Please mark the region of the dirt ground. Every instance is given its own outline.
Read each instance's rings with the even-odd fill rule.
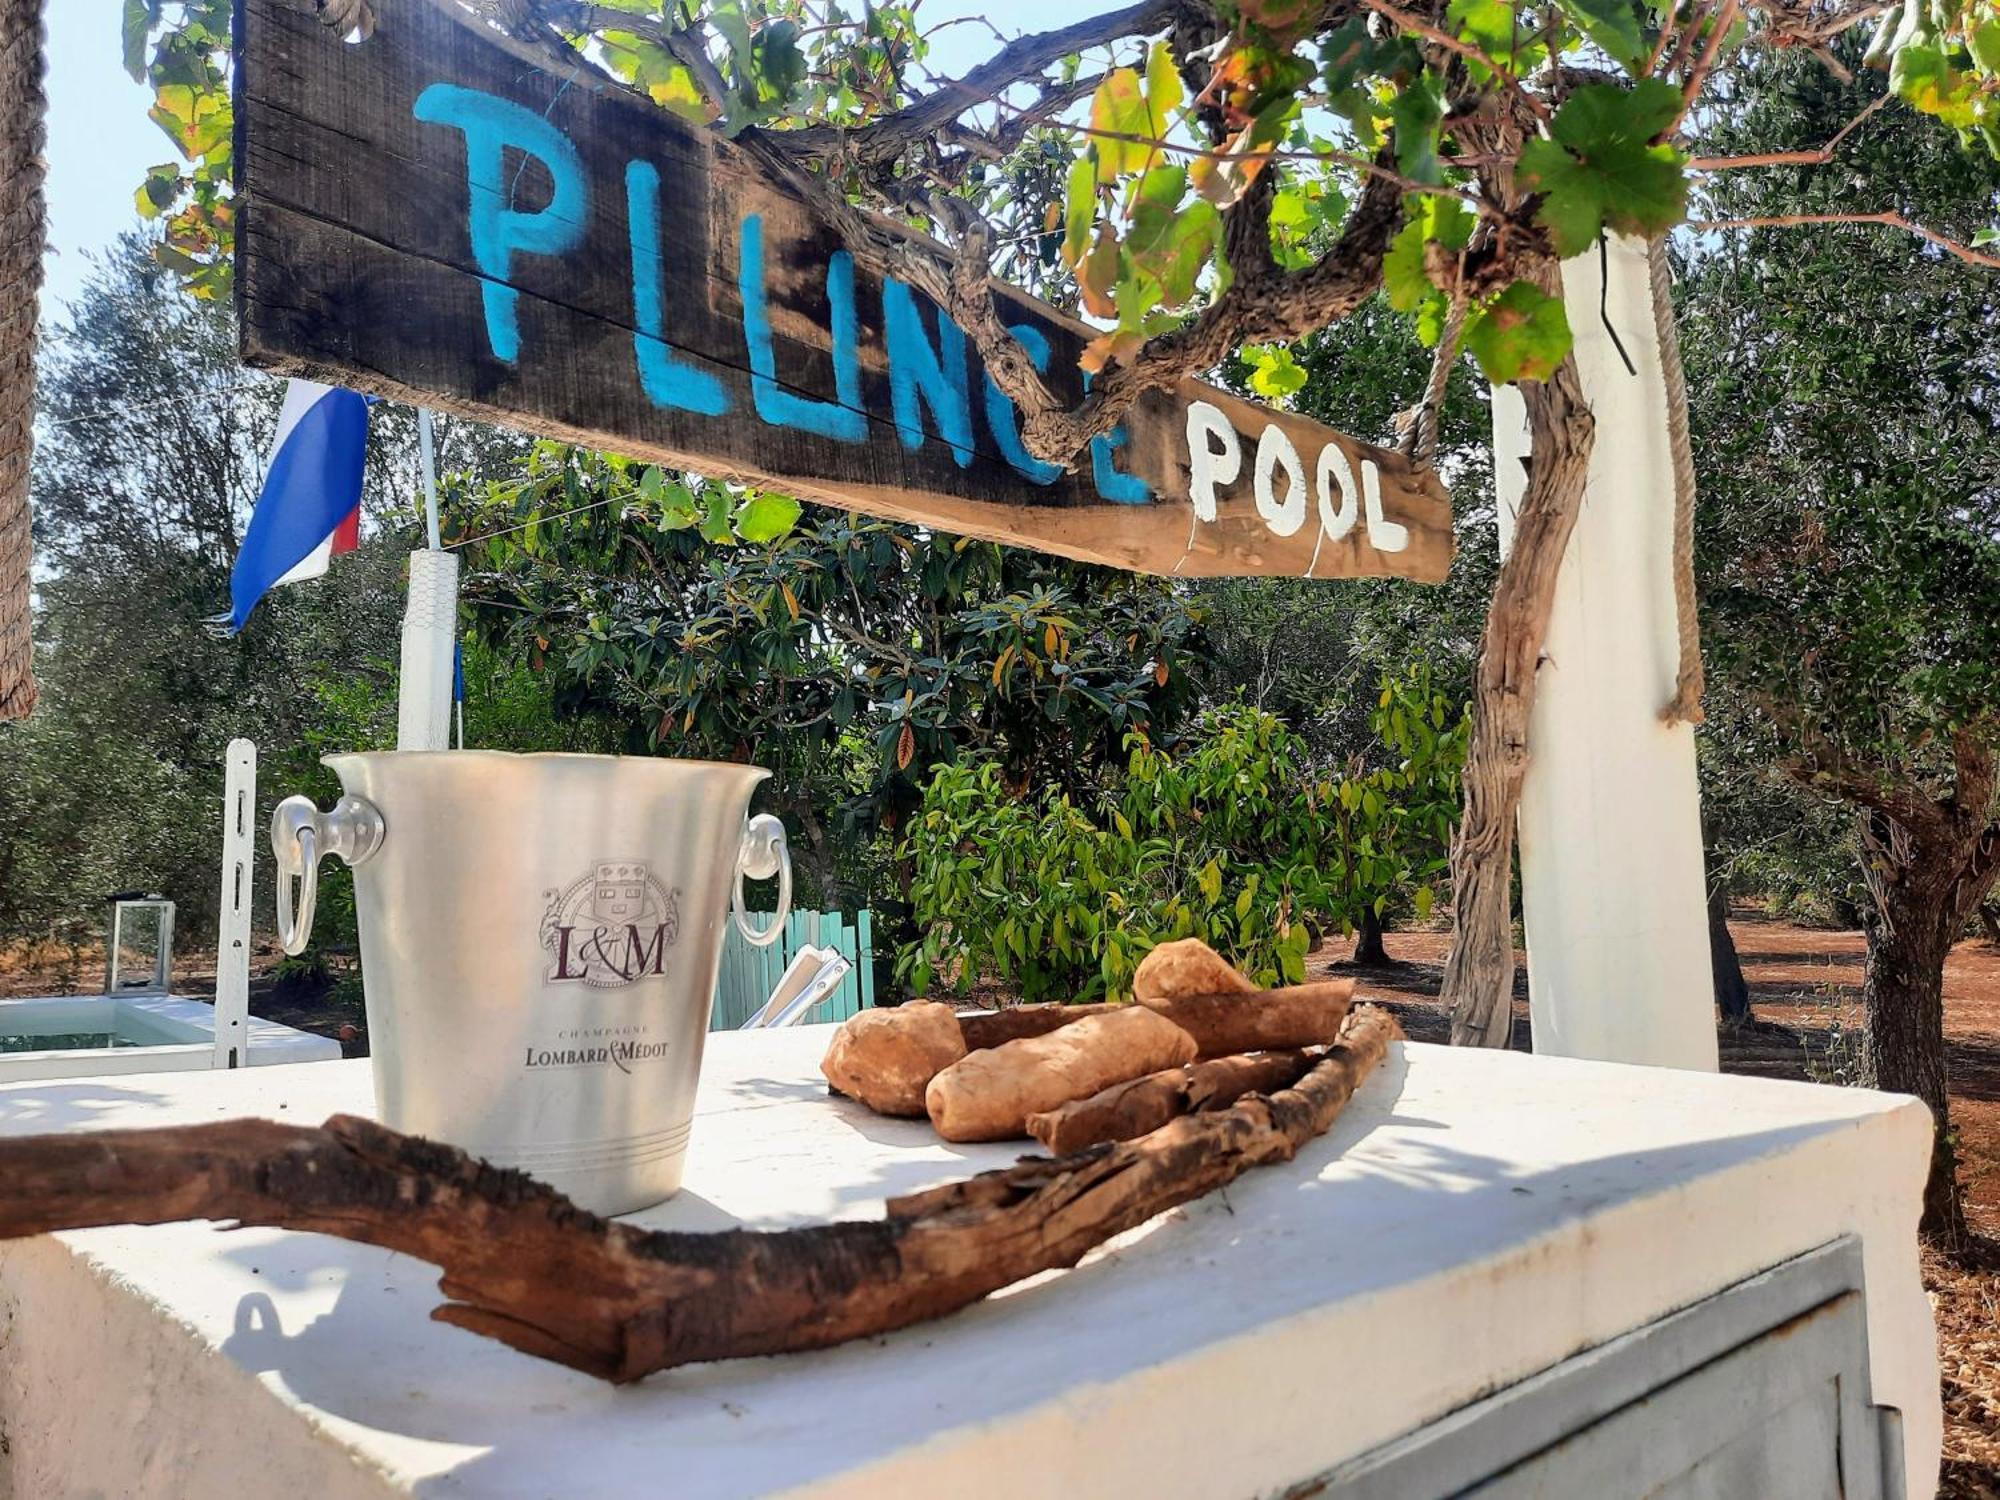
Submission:
[[[1925,1272],[1938,1322],[1947,1424],[1944,1500],[2000,1500],[2000,949],[1971,940],[1953,950],[1945,980],[1952,1102],[1973,1241],[1955,1252],[1926,1249]],[[1722,1033],[1724,1071],[1844,1082],[1855,1078],[1864,939],[1856,932],[1807,929],[1744,914],[1730,924],[1752,993],[1755,1024]],[[1361,992],[1389,1003],[1418,1040],[1443,1040],[1448,1028],[1437,995],[1449,935],[1420,932],[1388,934],[1389,968],[1351,966],[1346,942],[1323,947],[1308,962],[1313,975],[1354,974]],[[251,1003],[254,1013],[340,1039],[351,1056],[366,1051],[365,1024],[354,984],[278,973],[279,952],[266,940],[257,951]],[[102,954],[0,953],[0,996],[93,991],[102,983]],[[175,991],[192,997],[213,995],[213,960],[191,958],[175,965]],[[1515,1046],[1528,1046],[1525,964],[1517,972]]]
[[[1972,1241],[1954,1253],[1927,1248],[1924,1272],[1938,1322],[1946,1418],[1946,1470],[1940,1494],[1946,1500],[2000,1500],[2000,950],[1982,941],[1960,942],[1948,960],[1944,984],[1952,1107]],[[1865,944],[1859,932],[1806,929],[1745,914],[1729,923],[1751,993],[1754,1024],[1722,1031],[1723,1071],[1832,1082],[1854,1081],[1859,1051],[1860,1000]],[[1412,1037],[1443,1041],[1448,1018],[1436,1001],[1449,934],[1421,932],[1388,934],[1384,944],[1395,964],[1387,968],[1353,966],[1345,942],[1324,947],[1309,960],[1309,972],[1354,975],[1358,991],[1396,1008]],[[1529,1043],[1524,955],[1518,955],[1514,1046],[1525,1049]]]

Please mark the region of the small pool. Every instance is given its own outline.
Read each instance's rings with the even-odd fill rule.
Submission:
[[[214,1011],[207,1003],[168,995],[126,994],[0,999],[0,1082],[37,1079],[206,1068],[214,1064]],[[257,1065],[338,1059],[341,1055],[339,1042],[253,1017],[247,1022],[246,1064]]]
[[[0,1034],[0,1054],[55,1050],[67,1051],[120,1048],[140,1045],[139,1040],[108,1032],[93,1033],[17,1034]]]

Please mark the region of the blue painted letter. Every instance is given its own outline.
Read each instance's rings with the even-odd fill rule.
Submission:
[[[773,425],[787,426],[851,444],[866,441],[866,417],[862,407],[852,258],[846,251],[835,251],[829,259],[827,278],[836,401],[826,402],[800,397],[784,389],[777,380],[774,344],[765,289],[762,215],[748,215],[742,225],[739,264],[739,282],[754,405],[761,419]]]
[[[915,295],[907,285],[893,278],[884,278],[884,337],[888,352],[894,421],[904,447],[915,452],[925,440],[920,403],[927,405],[958,466],[966,468],[973,456],[965,334],[948,316],[938,312],[939,341],[935,349],[925,333]]]
[[[584,235],[589,194],[580,155],[567,137],[543,117],[515,103],[481,91],[440,83],[426,88],[413,104],[416,119],[460,129],[465,138],[469,200],[468,223],[473,258],[483,276],[482,295],[490,346],[496,357],[511,363],[519,358],[518,291],[509,284],[514,252],[557,255],[579,244]],[[541,161],[551,177],[554,192],[547,207],[533,214],[510,208],[511,185],[502,179],[504,151],[510,146]]]
[[[710,416],[722,415],[730,408],[727,394],[716,376],[676,359],[664,339],[663,270],[659,223],[660,174],[648,161],[632,160],[626,170],[627,201],[636,322],[634,345],[643,389],[656,406],[679,408]]]
[[[1035,484],[1048,485],[1057,481],[1065,471],[1061,465],[1036,459],[1025,450],[1018,433],[1018,412],[1014,404],[987,373],[984,377],[985,411],[988,425],[1002,454],[1014,469]],[[1009,325],[1009,331],[1023,347],[1037,371],[1046,371],[1050,352],[1046,336],[1036,327],[1026,324]]]
[[[1129,435],[1123,423],[1113,428],[1109,434],[1093,439],[1091,446],[1094,484],[1100,497],[1107,501],[1122,504],[1148,504],[1154,497],[1150,486],[1143,478],[1120,471],[1114,467],[1113,456],[1116,449],[1125,446]],[[1083,384],[1087,392],[1090,385],[1090,376],[1086,372]]]

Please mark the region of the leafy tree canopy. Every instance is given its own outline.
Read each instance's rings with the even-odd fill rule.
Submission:
[[[960,79],[935,81],[924,64],[933,38],[916,3],[846,8],[837,0],[470,0],[527,46],[594,67],[696,125],[736,139],[768,173],[815,201],[860,257],[888,261],[954,313],[1025,414],[1029,447],[1062,458],[1111,426],[1139,392],[1352,313],[1381,284],[1427,344],[1463,323],[1463,343],[1496,382],[1545,379],[1570,347],[1564,308],[1549,295],[1546,261],[1592,251],[1603,232],[1650,235],[1715,212],[1708,183],[1749,160],[1690,157],[1682,142],[1736,62],[1777,48],[1811,53],[1843,73],[1832,48],[1858,26],[1901,103],[2000,153],[2000,11],[1992,0],[1840,0],[1673,0],[1663,8],[1630,0],[1335,0],[1151,0],[1006,44]],[[178,151],[139,187],[139,207],[166,223],[163,254],[205,296],[225,288],[231,227],[227,0],[126,0],[123,33],[127,67],[155,88],[154,116]],[[1066,411],[1009,336],[984,286],[988,271],[1073,297],[1103,328],[1084,360],[1099,378],[1079,410]],[[1990,223],[1957,240],[1876,202],[1846,200],[1827,214],[1914,226],[1963,257],[1983,261]],[[911,256],[855,207],[875,207],[933,231],[950,249]],[[331,0],[320,12],[343,31],[373,27],[372,0]],[[1295,379],[1273,356],[1261,388],[1280,391]]]
[[[1198,613],[1176,585],[826,510],[799,521],[796,502],[761,496],[738,502],[723,485],[546,445],[512,479],[457,498],[451,508],[470,561],[466,591],[481,632],[548,674],[560,702],[600,707],[634,728],[634,747],[751,761],[773,768],[775,802],[808,836],[804,855],[822,894],[853,897],[861,873],[840,867],[835,845],[865,843],[917,803],[917,776],[969,749],[993,752],[1013,786],[1089,787],[1135,727],[1168,734],[1195,693]],[[759,504],[770,504],[769,524],[748,524]]]

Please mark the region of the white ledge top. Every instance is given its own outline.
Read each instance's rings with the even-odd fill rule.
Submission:
[[[744,1497],[1253,1496],[1278,1491],[1509,1383],[1848,1232],[1863,1238],[1875,1401],[1903,1406],[1911,1474],[1935,1473],[1939,1416],[1914,1234],[1930,1122],[1914,1100],[1858,1090],[1403,1044],[1365,1085],[1326,1139],[1121,1237],[1073,1270],[1039,1277],[946,1320],[829,1351],[684,1368],[620,1390],[427,1319],[440,1297],[429,1265],[320,1235],[190,1224],[80,1232],[0,1250],[0,1310],[36,1276],[57,1283],[36,1295],[76,1298],[86,1277],[109,1318],[164,1331],[144,1371],[108,1370],[105,1379],[146,1381],[135,1434],[178,1477],[162,1495],[229,1481],[228,1449],[251,1453],[265,1494],[283,1474],[317,1497]],[[815,1068],[832,1027],[711,1036],[684,1192],[635,1221],[670,1229],[770,1228],[879,1214],[886,1198],[1013,1161],[1017,1147],[945,1145],[923,1123],[886,1120],[828,1094]],[[250,1070],[37,1082],[0,1087],[0,1134],[166,1125],[250,1115],[299,1123],[371,1109],[368,1064],[331,1062]],[[103,1339],[109,1360],[140,1359],[130,1331]],[[24,1335],[15,1364],[41,1357]]]

